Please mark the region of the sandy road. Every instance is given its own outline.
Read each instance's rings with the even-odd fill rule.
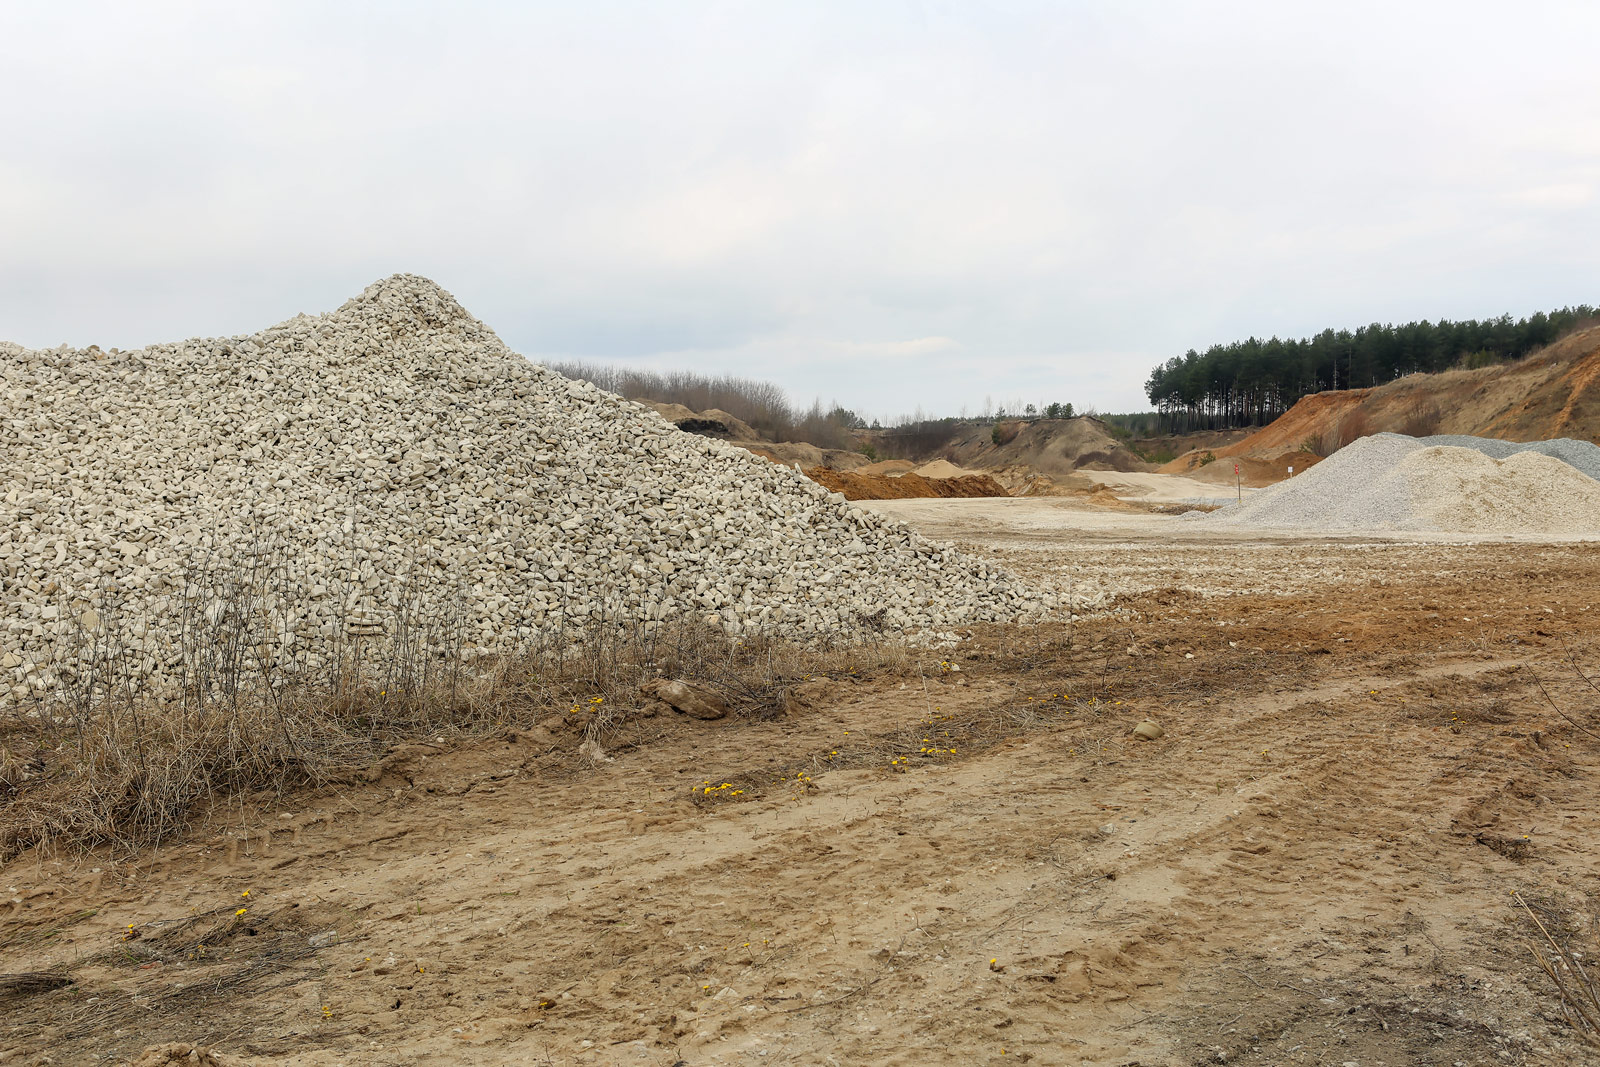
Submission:
[[[23,856],[0,875],[13,903],[0,921],[8,971],[70,971],[73,986],[1,998],[0,1063],[119,1061],[160,1040],[198,1040],[259,1063],[843,1064],[1570,1063],[1587,1061],[1523,946],[1531,928],[1509,897],[1517,888],[1556,926],[1595,950],[1594,900],[1600,899],[1595,743],[1542,698],[1592,724],[1593,694],[1565,659],[1597,636],[1588,598],[1600,573],[1600,553],[1588,546],[1144,543],[998,530],[990,523],[962,538],[1046,576],[1064,564],[1103,574],[1114,611],[1067,628],[987,631],[954,653],[962,672],[943,671],[936,653],[873,676],[837,679],[811,711],[774,720],[653,721],[595,766],[572,755],[577,737],[398,751],[369,783],[221,808],[186,841],[132,858]],[[1318,577],[1263,593],[1278,552]],[[1129,736],[1148,717],[1167,730],[1155,743]]]

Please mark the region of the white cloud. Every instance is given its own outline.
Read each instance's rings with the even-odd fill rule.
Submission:
[[[959,343],[949,338],[933,336],[906,340],[869,342],[863,341],[842,341],[829,343],[826,347],[840,350],[852,357],[905,358],[923,357],[960,348]]]
[[[234,7],[179,3],[0,8],[0,48],[15,92],[0,97],[7,147],[0,170],[0,336],[29,343],[134,343],[256,328],[297,311],[331,308],[378,276],[403,269],[433,276],[523,352],[729,369],[881,414],[980,407],[982,394],[1135,408],[1151,365],[1212,342],[1397,318],[1488,315],[1599,300],[1600,73],[1589,58],[1600,7],[1551,3],[1527,10],[1483,3],[1007,5],[282,4]]]
[[[1535,207],[1574,208],[1586,206],[1595,199],[1595,185],[1585,182],[1568,182],[1558,184],[1542,185],[1515,191],[1510,196],[1515,201]]]

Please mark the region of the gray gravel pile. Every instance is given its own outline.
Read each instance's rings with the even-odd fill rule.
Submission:
[[[1560,455],[1584,459],[1583,450],[1564,447],[1582,442],[1548,442],[1557,448],[1549,453],[1537,447],[1510,447],[1502,460],[1485,448],[1441,445],[1396,434],[1378,434],[1358,440],[1302,474],[1261,491],[1243,502],[1217,511],[1203,520],[1225,525],[1353,531],[1448,532],[1582,537],[1600,534],[1600,483]]]
[[[236,607],[217,575],[271,585],[248,609],[268,621],[247,657],[319,667],[353,636],[379,637],[454,613],[461,624],[454,646],[470,655],[511,651],[534,636],[608,620],[701,619],[734,632],[769,630],[806,636],[875,627],[927,628],[1034,615],[1053,606],[995,567],[924,539],[905,525],[864,512],[798,474],[723,443],[680,432],[651,410],[546,370],[515,354],[444,292],[424,278],[396,274],[329,314],[300,316],[251,336],[194,340],[129,351],[0,349],[0,680],[17,693],[55,681],[45,661],[66,630],[92,638],[115,622],[140,675],[160,676],[181,657],[176,620],[211,622]]]

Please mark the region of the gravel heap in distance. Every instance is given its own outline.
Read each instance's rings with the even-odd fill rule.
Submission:
[[[1422,445],[1470,448],[1493,458],[1503,460],[1517,453],[1531,452],[1561,460],[1592,478],[1600,480],[1600,447],[1590,442],[1568,438],[1563,438],[1532,442],[1515,442],[1465,435],[1434,435],[1417,439]]]
[[[1279,483],[1208,516],[1205,521],[1241,526],[1360,531],[1452,532],[1563,537],[1600,535],[1600,483],[1564,457],[1588,461],[1581,442],[1561,441],[1522,445],[1465,438],[1473,447],[1430,444],[1433,440],[1383,433],[1359,439],[1297,477]],[[1508,444],[1503,460],[1475,443]]]
[[[426,278],[398,274],[374,284],[333,313],[298,317],[248,337],[192,340],[133,351],[0,349],[0,687],[25,682],[63,627],[99,628],[108,590],[144,633],[172,617],[197,567],[248,567],[265,557],[286,562],[279,595],[262,607],[279,620],[272,655],[318,667],[346,634],[390,632],[400,611],[444,613],[446,600],[465,606],[465,651],[507,652],[536,634],[606,620],[704,619],[734,632],[757,629],[812,636],[873,625],[919,628],[1024,617],[1053,606],[992,566],[926,540],[904,525],[858,509],[797,473],[729,445],[681,432],[649,409],[529,363]],[[156,650],[149,672],[158,674],[171,648]]]

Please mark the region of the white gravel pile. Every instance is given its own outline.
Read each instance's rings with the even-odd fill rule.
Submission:
[[[63,630],[92,635],[115,622],[143,644],[141,673],[158,675],[179,656],[173,621],[200,610],[210,623],[229,606],[194,575],[270,567],[275,588],[249,609],[264,618],[262,655],[317,668],[351,635],[392,636],[402,620],[462,613],[460,647],[470,655],[509,651],[538,634],[610,620],[702,619],[735,632],[764,629],[812,636],[873,625],[915,629],[1028,616],[1053,606],[994,567],[923,539],[905,525],[862,511],[795,472],[731,446],[679,431],[651,410],[530,364],[427,279],[398,274],[375,284],[331,314],[297,317],[249,337],[193,340],[129,351],[0,349],[0,683],[40,685],[46,658]]]
[[[1600,534],[1600,483],[1571,463],[1533,447],[1512,449],[1500,460],[1483,449],[1438,445],[1397,434],[1377,434],[1352,443],[1301,475],[1262,490],[1242,503],[1219,510],[1204,520],[1228,525],[1358,531],[1404,531],[1582,537]]]
[[[1417,439],[1424,445],[1470,448],[1496,459],[1506,459],[1517,453],[1531,452],[1559,459],[1592,478],[1600,480],[1600,447],[1590,442],[1566,438],[1529,442],[1515,442],[1465,435],[1435,435]]]

